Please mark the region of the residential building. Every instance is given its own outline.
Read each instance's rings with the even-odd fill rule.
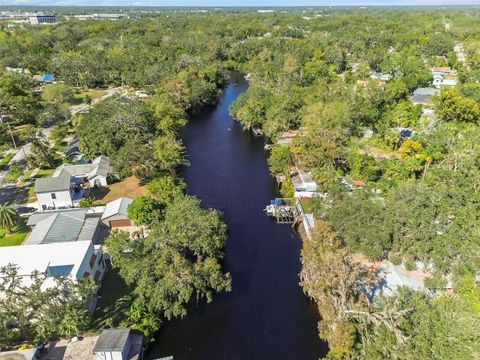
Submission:
[[[433,80],[432,84],[437,88],[440,88],[446,86],[456,86],[457,82],[457,80],[452,78],[445,78],[442,76],[436,75]]]
[[[140,334],[135,334],[129,329],[105,329],[99,336],[93,350],[94,358],[97,360],[138,360],[142,358],[143,336]]]
[[[36,180],[34,190],[37,196],[39,209],[44,210],[51,209],[75,207],[83,197],[85,188],[107,186],[107,176],[112,170],[110,163],[110,159],[104,156],[99,156],[90,163],[77,165],[63,164],[58,167],[50,178],[41,178]]]
[[[48,178],[42,178],[36,179],[34,188],[37,198],[39,210],[43,210],[74,207],[80,200],[83,196],[83,192],[78,181],[77,183],[68,172],[62,172],[56,176]]]
[[[4,247],[0,252],[0,268],[11,264],[16,265],[25,285],[30,285],[32,281],[30,277],[33,273],[38,272],[46,275],[47,279],[43,285],[46,289],[54,284],[54,278],[59,277],[67,277],[73,280],[79,280],[84,278],[91,277],[99,283],[103,279],[106,268],[105,262],[103,258],[103,253],[100,246],[94,246],[91,241],[72,241],[68,242],[58,242]]]
[[[429,104],[432,97],[436,95],[439,91],[438,89],[434,88],[418,88],[413,92],[412,101],[414,105],[427,105]]]
[[[308,172],[298,171],[297,173],[290,177],[293,185],[296,192],[316,192],[317,190],[317,183],[312,180],[310,172]]]
[[[26,240],[25,244],[44,244],[64,242],[85,241],[90,241],[95,243],[100,240],[100,231],[99,226],[100,220],[100,216],[89,215],[87,209],[69,209],[60,211],[49,211],[41,212],[31,215],[28,220],[27,225],[32,227],[32,231]]]

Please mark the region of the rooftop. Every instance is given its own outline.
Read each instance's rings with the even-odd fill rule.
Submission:
[[[94,178],[96,176],[102,176],[106,177],[112,170],[109,158],[104,156],[99,156],[93,160],[91,164],[79,164],[77,165],[63,164],[58,167],[53,174],[52,177],[58,177],[65,173],[69,174],[72,177],[86,177],[90,179]]]
[[[118,214],[124,215],[127,216],[128,214],[128,206],[134,201],[131,199],[126,197],[122,197],[118,199],[110,202],[106,204],[105,209],[105,210],[102,216],[102,220]]]
[[[93,243],[86,241],[79,241],[77,242],[68,242],[26,245],[3,247],[0,253],[0,268],[12,264],[17,265],[19,269],[19,274],[24,276],[23,280],[27,286],[30,281],[29,275],[36,271],[42,273],[46,273],[49,267],[57,268],[72,265],[68,274],[63,273],[64,276],[76,277],[81,264],[85,257],[87,252]]]
[[[128,340],[130,333],[130,329],[104,329],[98,338],[98,339],[92,352],[98,352],[123,351],[124,347]]]
[[[34,189],[35,193],[53,192],[60,191],[69,191],[71,183],[71,175],[66,172],[61,172],[55,177],[46,178],[42,178],[36,179]]]
[[[27,239],[25,244],[41,244],[80,241],[92,241],[100,219],[99,217],[86,217],[87,213],[87,209],[73,209],[68,210],[45,212],[34,214],[28,220],[27,225],[34,226],[33,231]]]

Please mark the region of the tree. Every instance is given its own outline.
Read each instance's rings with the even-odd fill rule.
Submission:
[[[171,175],[167,175],[163,176],[154,178],[151,182],[146,185],[148,189],[152,195],[156,199],[161,203],[166,205],[171,203],[175,201],[175,199],[183,194],[186,188],[185,182],[181,179],[177,179]]]
[[[434,98],[434,107],[440,117],[445,121],[454,121],[479,124],[480,120],[480,108],[474,100],[462,96],[457,88],[444,88],[438,97]]]
[[[172,135],[168,135],[158,137],[154,142],[153,147],[153,155],[158,167],[160,171],[171,171],[181,165],[186,165],[187,163],[184,157],[185,148],[183,146],[180,140],[175,139]]]
[[[164,219],[152,225],[151,231],[144,241],[131,240],[127,233],[113,232],[105,243],[111,257],[113,265],[128,284],[134,286],[131,305],[127,313],[128,317],[125,323],[128,326],[133,326],[143,331],[145,335],[150,335],[157,330],[163,320],[186,315],[189,304],[204,299],[208,302],[212,301],[214,293],[229,290],[231,286],[230,276],[222,272],[220,261],[223,255],[223,248],[226,237],[226,226],[216,211],[200,209],[198,199],[182,195],[166,207]]]
[[[46,341],[60,336],[69,337],[78,335],[79,331],[85,331],[89,322],[89,315],[87,305],[94,297],[96,292],[96,286],[91,278],[79,281],[75,281],[68,278],[54,278],[45,288],[46,274],[33,273],[28,280],[21,274],[15,265],[0,268],[0,320],[0,348],[8,348],[17,345],[23,341],[34,343],[38,341]]]
[[[11,233],[16,221],[18,217],[18,215],[15,209],[12,204],[6,203],[4,204],[0,204],[0,227],[6,229],[8,233]]]
[[[160,218],[161,214],[161,207],[160,203],[153,198],[149,196],[142,195],[134,199],[134,200],[128,207],[128,215],[131,220],[138,225],[149,225]]]
[[[73,98],[73,92],[70,86],[62,83],[58,83],[56,84],[48,84],[44,87],[41,95],[43,100],[50,103],[58,104],[62,104],[68,101]]]
[[[93,206],[94,202],[91,198],[87,197],[85,197],[80,200],[79,205],[80,208],[88,208]]]
[[[268,159],[268,163],[270,170],[271,174],[289,174],[291,169],[294,164],[294,158],[288,146],[274,146],[271,150],[270,155]]]

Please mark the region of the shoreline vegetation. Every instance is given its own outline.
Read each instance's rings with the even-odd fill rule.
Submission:
[[[477,29],[480,25],[479,8],[422,8],[414,9],[311,9],[265,12],[229,9],[203,13],[167,11],[115,21],[64,21],[52,26],[8,25],[8,21],[0,21],[0,112],[10,118],[9,124],[0,123],[0,147],[6,150],[11,145],[6,126],[11,126],[19,143],[32,142],[32,155],[26,159],[29,165],[49,170],[65,160],[57,151],[67,136],[79,136],[79,148],[89,160],[98,155],[108,156],[121,177],[137,176],[149,193],[136,198],[128,213],[136,223],[149,227],[147,239],[135,243],[120,233],[113,233],[105,245],[120,276],[131,288],[120,325],[136,328],[151,338],[163,321],[186,314],[189,305],[197,301],[211,301],[216,292],[230,290],[232,280],[220,267],[228,231],[219,211],[201,208],[199,200],[185,194],[185,184],[174,169],[187,163],[179,133],[189,114],[215,103],[231,68],[248,74],[249,89],[233,102],[229,112],[246,128],[254,129],[266,136],[270,148],[268,163],[272,175],[285,178],[280,192],[288,198],[295,192],[289,175],[299,170],[310,172],[323,196],[315,197],[307,204],[317,223],[312,237],[303,240],[301,282],[302,290],[317,303],[320,315],[319,336],[330,344],[329,359],[382,358],[471,359],[480,358],[480,252],[478,211],[480,112],[480,40]],[[377,292],[384,264],[421,276],[417,288],[400,280],[390,288]],[[97,88],[130,89],[93,105],[89,112],[71,114],[70,104],[88,101]],[[0,326],[7,347],[20,337],[35,341],[45,336],[32,326],[29,333],[13,334]],[[54,73],[58,82],[40,88],[31,75]],[[73,319],[67,330],[49,329],[56,336],[68,335],[86,325]],[[40,130],[53,120],[54,126],[48,140]],[[287,131],[297,134],[285,143],[279,141]],[[146,96],[128,95],[132,89],[141,91]],[[363,186],[344,186],[350,180]],[[28,69],[30,74],[7,69]],[[2,155],[4,163],[12,155]]]

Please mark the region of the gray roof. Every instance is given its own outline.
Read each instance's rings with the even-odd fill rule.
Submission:
[[[106,177],[112,170],[109,158],[104,156],[99,156],[92,161],[92,163],[86,164],[76,164],[78,165],[64,164],[60,165],[54,172],[53,177],[60,176],[63,172],[67,172],[71,176],[79,176],[86,177],[90,179],[94,178],[96,176],[101,176]]]
[[[422,104],[426,103],[429,99],[439,92],[439,90],[435,88],[417,88],[413,93],[412,101],[415,103],[419,103]]]
[[[130,333],[130,329],[104,329],[100,335],[94,347],[93,351],[94,353],[99,352],[122,351],[127,343]]]
[[[68,172],[62,171],[56,177],[42,178],[36,179],[34,189],[35,193],[53,192],[60,191],[67,191],[70,189],[71,181],[71,176]]]
[[[117,199],[106,204],[105,210],[102,216],[102,220],[103,220],[115,215],[123,215],[127,217],[128,217],[128,207],[133,201],[132,199],[124,197]]]
[[[87,209],[76,209],[67,211],[57,211],[34,214],[30,217],[27,224],[34,227],[31,234],[26,240],[26,244],[39,244],[78,241],[92,241],[100,219],[99,217],[86,218]]]

